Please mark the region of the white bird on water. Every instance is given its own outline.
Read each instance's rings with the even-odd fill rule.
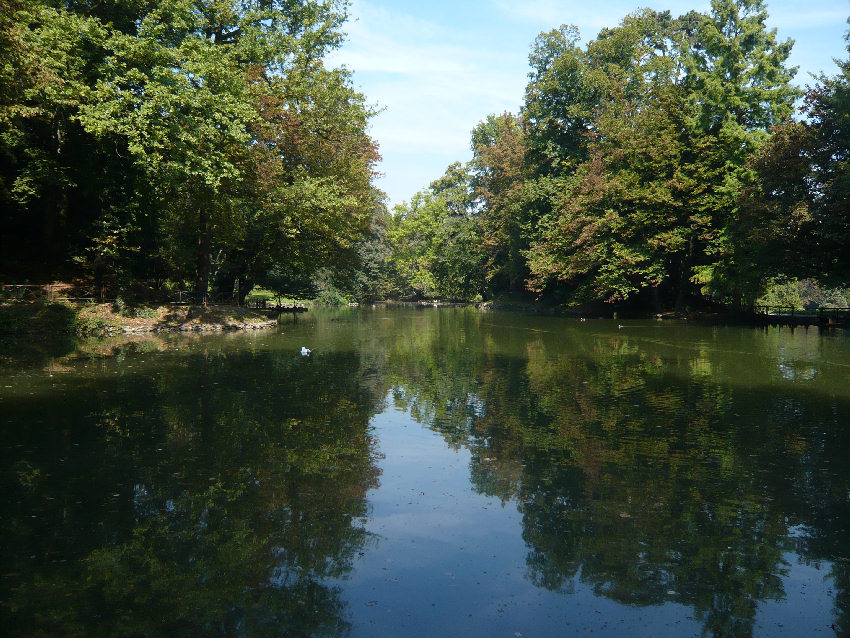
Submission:
[[[311,354],[311,350],[303,346],[301,348],[301,355],[304,356],[308,356]]]

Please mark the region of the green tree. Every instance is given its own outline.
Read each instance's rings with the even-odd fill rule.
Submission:
[[[748,161],[749,174],[737,203],[738,208],[730,226],[731,262],[738,270],[747,272],[757,289],[773,279],[815,279],[828,288],[846,286],[850,280],[850,274],[845,251],[850,232],[845,206],[850,196],[850,125],[850,61],[839,62],[839,73],[833,77],[823,76],[806,94],[804,109],[807,120],[802,122],[786,121],[771,129],[772,136]]]
[[[60,3],[47,0],[15,0],[0,18],[0,80],[0,199],[10,212],[3,224],[4,267],[23,261],[22,272],[41,260],[49,268],[75,257],[92,271],[99,286],[136,276],[191,283],[203,299],[213,290],[243,297],[257,279],[278,265],[308,279],[321,267],[352,270],[360,240],[367,232],[382,196],[371,184],[379,153],[365,130],[373,111],[353,88],[347,70],[325,67],[324,56],[341,42],[347,4],[336,0],[202,0],[148,0]]]
[[[797,69],[785,66],[793,44],[791,39],[780,42],[775,29],[766,29],[767,11],[763,0],[713,0],[710,16],[689,15],[687,33],[688,51],[684,58],[686,75],[684,81],[695,116],[695,127],[718,140],[723,152],[716,167],[719,171],[712,187],[715,204],[711,213],[713,231],[709,234],[704,248],[705,258],[696,264],[696,279],[710,291],[739,306],[745,301],[752,301],[758,293],[760,273],[736,259],[742,247],[734,231],[736,220],[736,199],[748,178],[747,161],[769,137],[771,128],[789,117],[801,92],[790,83]]]
[[[567,285],[574,300],[598,299],[623,300],[644,289],[655,289],[675,276],[685,258],[701,220],[693,214],[691,198],[696,186],[694,159],[689,153],[706,152],[705,144],[689,136],[677,74],[681,63],[674,48],[680,34],[670,15],[647,11],[626,17],[617,29],[606,29],[582,51],[585,110],[588,115],[582,135],[584,158],[567,165],[556,179],[558,187],[550,211],[542,216],[528,254],[532,287],[539,292]]]
[[[108,164],[75,119],[82,105],[91,99],[90,82],[98,68],[106,33],[99,20],[82,12],[74,13],[45,2],[14,0],[0,18],[0,141],[0,197],[4,210],[3,254],[6,268],[20,270],[19,261],[41,264],[34,269],[54,267],[69,257],[76,233],[89,222],[89,205],[104,184],[100,171]]]
[[[559,29],[540,34],[534,42],[529,58],[531,69],[525,95],[523,114],[528,123],[528,138],[530,163],[539,174],[559,173],[573,161],[583,159],[586,133],[593,116],[592,88],[586,87],[587,63],[584,53],[578,45],[579,35],[578,29],[573,26],[562,25]]]
[[[810,209],[816,225],[815,231],[817,250],[809,253],[815,257],[815,265],[819,272],[818,277],[827,284],[847,286],[850,282],[850,259],[846,250],[850,236],[850,217],[846,211],[850,198],[850,59],[838,62],[839,72],[833,77],[822,76],[815,87],[809,91],[806,97],[806,109],[813,136],[811,147],[812,171],[809,176],[810,194]],[[850,31],[845,39],[850,40]]]
[[[319,268],[331,268],[341,278],[350,282],[360,262],[359,248],[385,207],[382,193],[371,184],[379,156],[377,146],[366,133],[368,122],[374,111],[366,105],[364,96],[350,88],[348,73],[341,69],[328,70],[316,64],[308,72],[291,74],[289,78],[258,83],[255,99],[262,117],[252,132],[258,143],[252,147],[255,176],[249,201],[255,206],[256,216],[241,225],[249,239],[231,270],[242,279],[241,289],[248,290],[256,279],[264,277],[267,270],[282,264],[300,279],[309,280]]]
[[[276,7],[246,5],[240,10],[234,2],[191,3],[180,0],[170,0],[156,3],[141,17],[136,34],[112,33],[107,44],[109,54],[104,71],[95,88],[96,100],[80,114],[86,129],[99,136],[115,135],[124,140],[128,149],[153,182],[162,213],[166,257],[175,273],[194,276],[196,291],[206,300],[214,251],[225,247],[239,210],[235,195],[245,173],[250,140],[249,124],[258,117],[250,99],[247,69],[254,64],[284,72],[286,55],[298,55],[297,38],[284,35],[288,29],[308,17],[301,12],[275,11]],[[317,24],[306,22],[305,30],[316,30]],[[321,42],[318,47],[319,55],[330,42]]]
[[[477,213],[485,258],[485,279],[492,293],[504,290],[519,291],[523,289],[528,272],[522,252],[527,246],[524,217],[526,211],[524,191],[527,178],[526,169],[527,142],[521,117],[507,113],[497,116],[491,115],[474,128],[471,135],[473,155],[471,165],[475,195],[479,209]]]
[[[683,305],[695,283],[740,302],[752,272],[734,264],[736,198],[749,171],[746,162],[769,136],[768,129],[790,114],[798,91],[789,84],[795,70],[784,67],[792,42],[777,43],[776,33],[765,28],[766,11],[760,1],[715,0],[710,16],[693,12],[675,20],[667,13],[645,11],[627,16],[617,28],[604,30],[581,51],[565,29],[540,39],[531,59],[543,69],[532,72],[525,112],[529,118],[529,159],[539,165],[537,182],[545,194],[528,254],[532,288],[543,293],[566,289],[571,299],[624,300],[641,294],[657,303]]]
[[[815,172],[812,153],[814,139],[812,127],[804,123],[788,121],[772,129],[772,135],[747,162],[747,167],[751,172],[737,199],[737,207],[728,227],[732,258],[737,268],[746,270],[750,296],[756,295],[776,278],[802,278],[821,275],[816,264],[819,251],[816,237],[817,223],[814,217],[811,187]]]
[[[390,262],[400,278],[403,294],[422,297],[470,298],[482,292],[484,279],[483,270],[483,256],[478,226],[473,209],[473,192],[468,169],[459,163],[453,163],[442,177],[433,182],[429,189],[418,192],[410,202],[397,206],[387,235],[392,251]]]

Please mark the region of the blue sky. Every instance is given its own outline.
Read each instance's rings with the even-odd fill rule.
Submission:
[[[519,111],[528,73],[527,56],[535,36],[565,23],[578,26],[585,41],[593,38],[602,27],[615,26],[622,17],[640,7],[667,10],[677,16],[691,9],[709,11],[710,0],[454,0],[351,0],[351,20],[346,24],[347,42],[331,57],[331,64],[344,65],[353,72],[354,85],[366,95],[368,102],[384,109],[373,121],[370,134],[379,142],[383,159],[378,186],[388,194],[390,206],[404,201],[441,175],[450,162],[470,159],[469,131],[491,112]],[[811,74],[837,72],[833,58],[847,58],[845,35],[850,7],[848,0],[767,0],[770,27],[777,28],[780,41],[791,37],[795,42],[790,64],[799,67],[796,84],[812,83]]]

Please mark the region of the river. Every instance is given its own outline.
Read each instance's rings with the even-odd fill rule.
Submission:
[[[799,329],[698,326],[664,321],[590,321],[460,309],[362,309],[311,312],[287,319],[277,330],[247,334],[147,337],[89,342],[4,341],[0,347],[0,622],[8,636],[509,636],[829,636],[850,634],[850,334]]]

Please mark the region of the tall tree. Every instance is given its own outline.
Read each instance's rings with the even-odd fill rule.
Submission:
[[[321,58],[340,41],[345,6],[336,2],[189,3],[176,1],[162,4],[143,22],[138,37],[113,42],[119,65],[101,86],[104,94],[97,108],[89,111],[87,123],[93,130],[118,132],[158,186],[162,215],[163,254],[173,272],[195,280],[196,291],[205,295],[212,281],[226,293],[233,287],[242,298],[256,279],[283,260],[300,272],[336,255],[352,255],[348,244],[367,228],[377,194],[371,183],[378,151],[364,131],[371,113],[362,96],[351,89],[346,71],[325,69]],[[137,81],[148,87],[142,94],[135,90]]]
[[[768,137],[768,128],[791,113],[797,91],[789,83],[795,70],[784,67],[792,42],[777,43],[775,31],[766,30],[764,4],[756,0],[714,0],[710,16],[693,12],[675,20],[667,13],[644,11],[626,17],[618,28],[604,30],[582,51],[572,42],[547,36],[549,56],[539,54],[539,45],[531,59],[544,60],[546,84],[532,72],[526,110],[530,117],[530,159],[547,167],[544,183],[551,184],[548,210],[543,206],[537,233],[528,254],[534,288],[539,291],[567,288],[574,299],[599,298],[622,300],[643,292],[660,293],[681,306],[696,281],[713,291],[740,299],[747,273],[733,264],[734,245],[731,231],[737,200],[747,170],[746,161]],[[557,139],[566,140],[567,148],[542,154],[538,149],[555,149]],[[544,104],[545,119],[538,117]],[[557,157],[556,163],[540,158]]]
[[[768,30],[766,26],[767,12],[763,0],[713,0],[710,16],[688,15],[686,25],[687,54],[683,57],[686,74],[684,82],[695,117],[694,127],[715,138],[723,149],[722,162],[716,168],[721,181],[711,184],[715,203],[711,224],[715,230],[708,235],[704,250],[705,258],[695,264],[696,278],[708,290],[739,305],[747,298],[752,302],[759,288],[758,276],[746,265],[735,260],[740,248],[735,242],[736,199],[748,177],[747,161],[768,138],[770,129],[790,116],[801,91],[789,83],[797,70],[786,65],[793,44],[793,40],[778,41],[776,29]]]
[[[817,226],[816,235],[819,254],[824,258],[816,261],[820,276],[826,283],[846,285],[850,282],[850,257],[847,253],[847,246],[850,241],[850,59],[838,62],[839,72],[833,77],[822,76],[819,82],[806,96],[806,109],[813,133],[813,170],[810,176],[812,206]],[[850,42],[850,31],[845,38]]]
[[[485,258],[485,278],[492,292],[504,290],[520,291],[523,287],[528,273],[522,252],[527,248],[527,236],[524,230],[524,218],[527,208],[524,204],[524,192],[527,179],[526,158],[528,151],[527,140],[521,117],[506,113],[499,116],[491,115],[475,127],[472,132],[473,159],[471,163],[475,196],[480,207],[477,213]]]
[[[100,63],[105,30],[98,19],[32,0],[13,0],[0,19],[0,182],[0,197],[5,213],[3,251],[7,268],[18,269],[20,261],[52,267],[67,258],[77,230],[88,223],[92,199],[96,199],[98,188],[103,186],[104,161],[102,156],[76,120],[80,107],[90,99],[90,84]]]
[[[658,286],[670,276],[670,261],[687,246],[688,214],[681,199],[692,183],[684,156],[688,147],[681,132],[687,128],[681,117],[682,98],[677,82],[676,29],[668,14],[646,11],[626,17],[618,28],[604,30],[581,53],[584,69],[577,79],[584,88],[581,92],[586,118],[581,136],[583,158],[563,164],[560,174],[555,177],[558,188],[550,212],[543,215],[528,255],[532,287],[540,292],[565,285],[573,289],[570,296],[576,300],[595,298],[622,300],[644,288]]]
[[[473,191],[467,167],[454,162],[440,179],[434,181],[429,188],[416,194],[410,202],[397,206],[388,234],[392,255],[390,260],[399,275],[403,294],[421,297],[471,298],[483,292],[484,277],[483,264],[484,258],[476,219],[473,213]]]
[[[850,262],[847,257],[846,248],[850,235],[848,208],[850,195],[850,61],[840,61],[838,75],[820,77],[818,83],[807,91],[804,108],[807,120],[803,122],[787,121],[774,128],[772,137],[752,159],[750,179],[739,200],[738,214],[733,228],[736,248],[734,262],[763,281],[773,278],[814,278],[829,286],[846,286],[850,280]]]

